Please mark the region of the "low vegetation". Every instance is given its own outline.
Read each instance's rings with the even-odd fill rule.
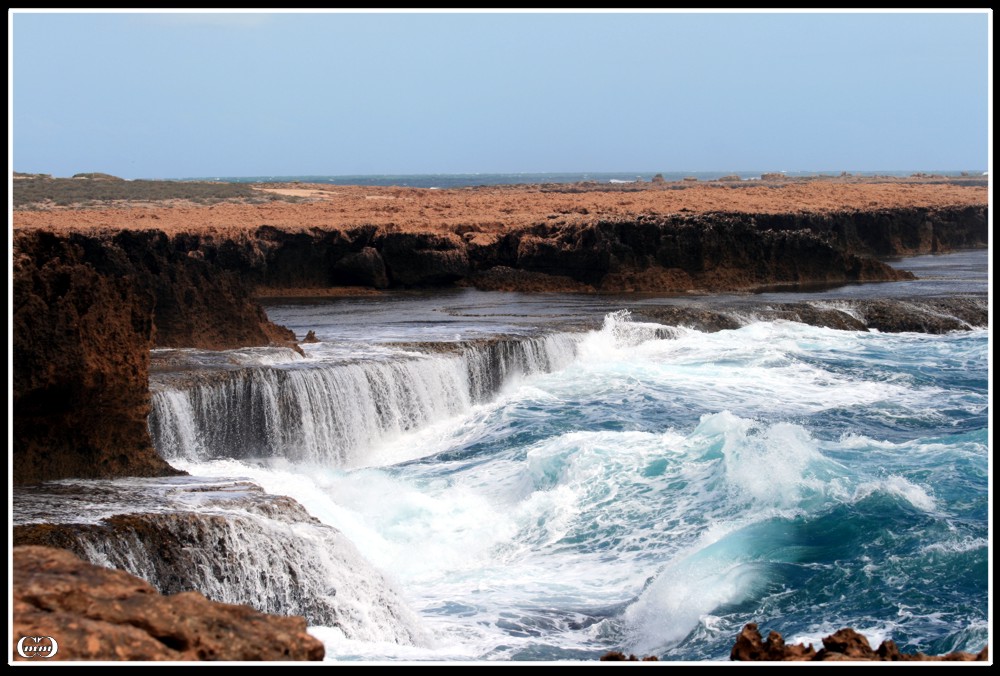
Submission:
[[[42,175],[21,175],[14,181],[13,204],[16,209],[43,209],[59,207],[98,207],[113,206],[120,202],[138,203],[149,202],[164,203],[173,201],[200,204],[212,204],[221,202],[262,203],[278,200],[294,202],[302,200],[298,198],[257,191],[250,184],[237,183],[148,180],[126,180],[100,173],[78,174],[72,178],[53,178]]]

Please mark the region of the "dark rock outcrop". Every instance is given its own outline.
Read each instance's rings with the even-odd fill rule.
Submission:
[[[84,562],[66,550],[32,546],[14,548],[14,592],[13,607],[15,640],[25,636],[54,637],[59,648],[51,660],[96,660],[165,661],[198,660],[234,661],[321,660],[324,655],[323,644],[307,633],[304,618],[265,615],[245,606],[216,603],[193,591],[162,597],[149,584],[125,572],[100,567]],[[32,661],[41,662],[50,658],[32,657]],[[15,650],[14,660],[21,659]]]
[[[910,273],[894,269],[871,257],[944,251],[961,247],[984,247],[987,243],[987,207],[957,207],[950,209],[876,209],[871,211],[793,214],[755,214],[721,213],[646,215],[579,223],[555,220],[492,234],[470,226],[454,226],[453,231],[419,232],[369,226],[332,230],[285,231],[270,225],[228,236],[193,234],[174,236],[184,249],[264,289],[300,289],[357,286],[379,289],[467,285],[491,290],[641,292],[715,291],[754,288],[775,284],[804,284],[911,279]]]
[[[124,255],[105,256],[94,266],[84,245],[46,234],[19,235],[15,238],[14,271],[13,381],[14,385],[13,475],[15,483],[30,483],[48,478],[140,475],[145,476],[170,473],[171,469],[153,450],[146,428],[149,398],[146,376],[152,342],[155,295],[151,287],[137,282]]]
[[[364,286],[381,289],[389,287],[389,281],[384,262],[377,249],[370,247],[364,247],[361,251],[354,253],[348,253],[333,264],[332,271],[333,281],[339,284],[349,286]]]
[[[986,207],[965,206],[947,209],[905,208],[859,210],[832,214],[780,214],[758,217],[758,222],[766,223],[767,228],[777,231],[808,230],[829,240],[845,251],[858,254],[884,256],[935,253],[962,248],[986,247],[988,243],[988,211]]]
[[[584,226],[556,225],[539,225],[520,236],[514,268],[567,277],[606,291],[666,291],[747,289],[769,284],[892,280],[913,278],[909,273],[896,270],[870,257],[861,257],[841,249],[823,237],[807,229],[774,230],[763,226],[760,219],[743,215],[708,214],[688,217],[639,217],[633,220],[600,222]]]
[[[440,286],[449,284],[468,276],[470,270],[468,256],[464,241],[457,236],[422,233],[401,233],[391,232],[383,235],[378,242],[391,280],[395,285],[407,287],[422,286]]]
[[[634,312],[635,316],[671,326],[681,326],[707,332],[736,329],[752,319],[767,321],[784,320],[840,330],[876,330],[889,333],[914,332],[941,334],[953,331],[987,327],[989,323],[988,301],[985,297],[958,296],[954,297],[903,300],[893,299],[861,299],[839,300],[835,304],[804,302],[768,304],[747,302],[711,307],[692,303],[654,307],[641,307]]]
[[[599,661],[612,661],[645,662],[660,661],[656,656],[646,656],[640,659],[635,654],[630,654],[627,656],[623,653],[619,651],[610,651],[600,656]]]
[[[153,347],[201,347],[215,349],[294,342],[293,333],[268,321],[262,309],[252,300],[245,284],[236,276],[190,253],[159,231],[125,231],[101,236],[71,235],[61,236],[41,231],[17,231],[14,238],[13,395],[16,420],[13,437],[14,481],[19,484],[66,477],[149,476],[174,472],[153,451],[145,424],[149,409],[148,378],[149,350]]]
[[[886,332],[918,332],[938,334],[975,327],[986,327],[989,323],[988,306],[984,299],[955,297],[949,298],[930,299],[922,301],[901,301],[875,300],[859,303],[859,309],[868,328]]]
[[[913,654],[901,653],[891,640],[884,641],[877,650],[873,650],[865,637],[851,628],[844,628],[823,639],[823,648],[817,652],[812,645],[806,646],[801,644],[787,645],[779,633],[771,630],[767,639],[763,640],[756,623],[748,623],[739,634],[731,652],[730,659],[734,661],[988,661],[988,646],[977,654],[958,652],[933,657],[919,652]]]

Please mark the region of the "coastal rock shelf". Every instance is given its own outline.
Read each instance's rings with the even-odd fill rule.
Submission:
[[[214,661],[277,660],[322,660],[325,652],[322,642],[307,633],[304,618],[267,616],[246,606],[214,603],[195,591],[162,597],[146,582],[122,571],[91,565],[65,550],[36,546],[14,548],[14,631],[21,636],[58,637],[58,646],[51,658],[56,661],[69,660]]]
[[[332,287],[405,288],[463,285],[490,290],[648,292],[718,291],[748,289],[766,285],[895,280],[910,276],[870,257],[946,251],[958,247],[986,246],[986,208],[964,207],[952,209],[884,211],[858,214],[841,213],[804,216],[731,214],[727,213],[665,216],[637,215],[631,218],[578,223],[550,222],[504,232],[488,232],[478,227],[400,232],[391,226],[281,228],[265,224],[254,228],[223,231],[192,224],[188,231],[167,235],[155,230],[79,233],[73,236],[86,253],[99,246],[109,249],[104,257],[148,273],[152,262],[159,322],[158,345],[229,343],[241,332],[259,345],[261,319],[241,309],[243,296],[233,283],[234,275],[245,285],[264,294],[292,289],[319,292]],[[212,288],[199,293],[199,282],[209,281],[207,269],[213,269],[209,284],[232,300],[230,313],[204,325],[183,314],[184,307],[201,307]],[[19,232],[17,247],[38,252],[45,244],[24,239],[30,231]],[[172,277],[171,285],[164,284],[163,273]]]
[[[976,288],[893,296],[751,297],[749,291],[885,281],[900,289],[917,288],[913,273],[878,258],[987,246],[986,190],[981,186],[902,184],[810,185],[547,191],[543,187],[437,190],[327,186],[302,203],[137,204],[15,212],[13,228],[13,479],[17,486],[14,544],[56,546],[139,575],[153,586],[34,545],[15,551],[18,631],[68,638],[61,656],[100,659],[314,659],[322,656],[301,618],[270,624],[258,613],[295,614],[346,641],[401,648],[400,656],[427,650],[423,622],[441,623],[475,609],[488,619],[475,625],[508,631],[493,646],[549,626],[571,629],[607,619],[602,609],[548,616],[531,602],[510,616],[506,603],[523,582],[486,592],[465,606],[397,594],[391,565],[420,557],[436,562],[437,511],[410,508],[405,501],[465,480],[464,496],[498,483],[465,476],[481,462],[456,462],[446,481],[412,481],[406,474],[437,468],[394,462],[401,474],[372,472],[358,499],[387,486],[402,515],[428,514],[426,523],[360,538],[369,526],[327,520],[325,492],[274,498],[277,470],[253,466],[253,481],[226,476],[224,487],[201,476],[252,457],[293,469],[308,462],[332,470],[323,481],[342,486],[339,472],[367,466],[370,448],[407,441],[412,431],[432,438],[435,424],[464,415],[469,448],[523,452],[535,460],[526,476],[512,475],[505,498],[541,509],[548,490],[591,475],[575,471],[580,438],[618,449],[623,434],[643,453],[675,419],[647,431],[645,422],[661,412],[694,413],[650,366],[649,354],[678,345],[689,350],[741,340],[731,359],[774,341],[819,340],[838,350],[842,334],[800,324],[845,330],[877,352],[911,340],[888,332],[942,333],[981,328],[989,323],[988,299]],[[385,314],[402,310],[390,297],[443,305],[444,297],[461,298],[468,315],[421,317],[414,332],[404,311],[397,337],[371,331],[375,314],[346,317],[341,305],[327,305],[328,315],[296,314],[297,302],[261,306],[262,297],[369,295]],[[760,437],[801,445],[809,463],[815,455],[800,405],[795,422],[752,423],[755,411],[720,412],[715,404],[682,441],[695,449],[718,428],[754,453]],[[873,489],[879,518],[896,506],[901,522],[912,523],[911,507],[936,520],[935,497],[896,477],[870,482],[861,474],[840,477],[862,503]],[[677,637],[644,634],[676,575],[646,570],[639,579],[656,579],[621,617],[642,630],[633,643],[637,654],[664,649]],[[505,402],[520,381],[534,378],[559,385],[569,402],[559,431],[542,414],[558,396]],[[615,307],[564,316],[546,306],[524,316],[524,296],[473,291],[577,292],[558,301],[569,307],[582,298]],[[652,463],[621,494],[658,478],[679,457],[673,452]],[[209,642],[216,614],[245,633],[247,641]],[[974,529],[953,558],[975,571],[982,537]],[[496,401],[497,420],[512,427],[502,444],[478,435]],[[976,390],[947,410],[958,420],[975,419],[983,408]],[[719,474],[737,495],[758,495],[740,470]],[[672,300],[635,297],[634,323],[617,293],[675,294]],[[566,364],[600,365],[593,382],[576,382]],[[982,331],[941,338],[972,354]],[[822,371],[816,387],[843,385],[839,365]],[[603,386],[629,374],[628,386],[606,402]],[[593,404],[608,407],[601,429],[588,429]],[[487,317],[488,329],[470,336],[455,327]],[[828,533],[823,512],[796,526]],[[587,658],[590,644],[543,655]],[[844,439],[837,411],[819,420]],[[216,602],[253,604],[256,610],[218,606],[190,590],[198,590]],[[889,378],[871,386],[906,394],[904,386]],[[552,537],[573,547],[592,533]],[[714,463],[718,449],[707,449],[692,461]],[[393,556],[395,538],[405,536],[404,556]],[[105,609],[105,591],[127,601]],[[454,528],[454,511],[442,511],[441,523]],[[534,656],[523,641],[510,656]],[[473,500],[471,527],[483,521]],[[407,448],[418,459],[437,451]],[[364,349],[350,343],[352,334],[368,341]],[[656,387],[641,397],[647,375]],[[286,188],[257,186],[262,195]],[[233,352],[258,355],[242,363]],[[204,627],[183,618],[206,617]]]
[[[269,495],[257,485],[244,480],[214,480],[181,477],[164,479],[135,479],[128,482],[66,482],[18,491],[13,541],[16,546],[43,546],[67,549],[91,563],[121,569],[141,578],[164,594],[198,591],[217,603],[244,604],[266,614],[303,616],[310,626],[335,627],[350,639],[412,645],[425,640],[414,614],[383,575],[373,568],[342,533],[312,518],[299,503],[289,497]]]

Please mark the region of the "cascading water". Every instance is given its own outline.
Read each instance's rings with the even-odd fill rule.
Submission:
[[[156,447],[166,459],[254,458],[277,457],[332,466],[366,464],[365,452],[383,439],[413,431],[432,422],[467,413],[474,404],[483,403],[515,379],[564,367],[573,360],[578,336],[559,334],[532,338],[504,338],[435,346],[440,351],[431,353],[402,348],[381,352],[374,358],[345,361],[290,361],[283,365],[260,366],[220,372],[185,389],[153,383],[154,391],[149,426]]]
[[[157,388],[151,425],[160,450],[193,475],[248,476],[272,493],[294,496],[317,518],[340,529],[373,564],[393,577],[418,612],[433,648],[390,648],[315,626],[334,658],[503,659],[592,658],[605,649],[622,648],[677,659],[722,659],[743,622],[760,620],[794,640],[814,640],[848,623],[876,638],[934,652],[979,648],[985,639],[985,562],[986,332],[976,331],[938,336],[840,331],[775,320],[740,307],[725,322],[738,328],[713,333],[634,320],[627,311],[609,313],[600,329],[574,334],[455,340],[446,328],[409,344],[393,333],[383,345],[348,343],[340,353],[313,346],[306,360],[213,372],[180,387],[167,378]],[[279,319],[296,328],[294,307]],[[835,298],[820,304],[852,307]]]
[[[14,518],[18,528],[28,528],[42,518],[52,519],[68,501],[73,506],[57,520],[62,523],[63,543],[94,564],[123,569],[144,579],[166,595],[195,589],[215,601],[248,605],[267,613],[303,615],[309,623],[333,628],[348,639],[419,646],[428,639],[418,619],[389,582],[363,558],[354,545],[337,530],[310,517],[295,500],[265,494],[258,485],[245,481],[213,481],[185,477],[172,479],[136,479],[125,482],[60,482],[57,489],[41,488],[23,495]],[[86,500],[100,494],[103,500],[91,506]]]

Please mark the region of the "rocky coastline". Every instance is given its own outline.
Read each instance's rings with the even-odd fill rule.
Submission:
[[[318,226],[263,219],[236,228],[213,224],[212,206],[186,211],[206,218],[183,225],[156,223],[163,211],[136,207],[124,216],[113,210],[16,212],[13,237],[13,480],[17,486],[57,479],[167,476],[178,473],[155,453],[148,431],[150,349],[163,347],[217,349],[269,345],[296,349],[296,335],[269,320],[257,300],[258,296],[384,290],[469,286],[487,290],[602,293],[744,291],[775,284],[801,285],[912,279],[912,274],[892,268],[877,257],[987,246],[988,212],[984,195],[967,203],[902,205],[841,208],[752,208],[745,211],[678,208],[668,212],[605,213],[580,207],[553,218],[541,211],[511,227],[492,225],[503,213],[483,214],[462,224],[443,219],[438,225],[386,222],[381,200],[369,200],[371,223],[352,217],[330,224],[326,211],[316,211]],[[162,602],[147,584],[96,570],[58,550],[28,547],[15,549],[15,577],[38,592],[15,598],[16,624],[21,633],[53,635],[53,621],[77,629],[87,650],[75,659],[317,659],[323,656],[298,624],[274,625],[276,641],[224,641],[235,653],[198,638],[211,628],[192,628],[193,637],[174,627],[182,614],[207,613],[208,601],[183,594]],[[945,331],[987,324],[989,308],[975,299],[940,300],[909,308],[871,301],[860,320],[853,314],[792,305],[771,311],[833,328]],[[77,576],[106,586],[130,585],[130,597],[146,599],[173,620],[142,625],[124,611],[69,617],[89,592],[71,589],[47,575]],[[647,318],[711,330],[728,327],[725,312],[703,307],[646,309]],[[21,542],[72,547],[66,531],[37,529],[20,533]],[[239,626],[264,626],[250,611],[218,610]],[[586,190],[557,198],[587,199]],[[302,652],[287,653],[290,644],[300,645]]]

